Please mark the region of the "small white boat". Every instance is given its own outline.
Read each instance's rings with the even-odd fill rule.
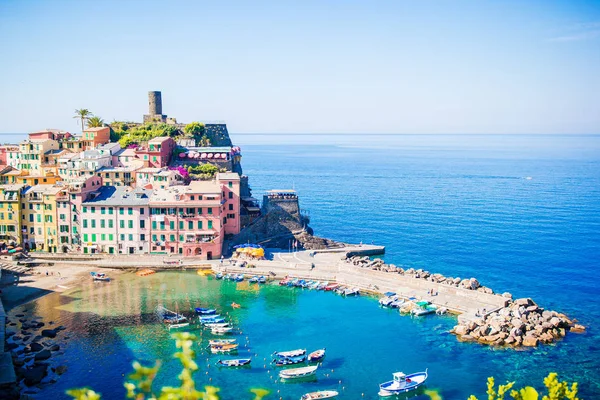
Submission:
[[[93,280],[96,281],[101,281],[108,282],[110,281],[110,277],[103,273],[90,272],[90,274]]]
[[[241,359],[223,360],[219,360],[217,363],[218,366],[233,367],[238,367],[248,365],[252,362],[250,358],[246,359]]]
[[[208,341],[210,346],[215,346],[228,344],[232,344],[236,342],[238,340],[236,339],[213,339]]]
[[[317,362],[322,360],[325,356],[326,349],[324,348],[322,349],[320,349],[313,352],[308,355],[308,361],[311,362]]]
[[[428,376],[427,368],[425,372],[420,372],[407,375],[401,372],[397,372],[393,374],[393,380],[380,384],[379,396],[383,397],[392,396],[411,391],[417,388],[424,383]]]
[[[279,377],[283,379],[291,379],[302,378],[314,375],[319,366],[314,365],[316,366],[312,366],[283,370],[279,372]]]
[[[225,328],[230,326],[230,324],[225,322],[226,323],[210,323],[204,324],[204,326],[211,329],[220,328]]]
[[[397,299],[393,301],[389,304],[389,307],[394,308],[400,308],[405,302],[405,300],[403,299]]]
[[[332,390],[327,390],[323,391],[319,391],[315,392],[307,393],[302,396],[300,400],[309,400],[322,399],[333,398],[339,395],[340,394],[336,391]]]
[[[233,329],[234,328],[230,326],[228,327],[219,327],[211,329],[211,332],[214,334],[222,334],[231,332]]]
[[[273,354],[274,356],[283,357],[294,357],[306,354],[306,349],[295,349],[297,350],[278,352],[274,352]]]
[[[359,291],[360,292],[358,288],[353,288],[349,289],[345,289],[342,294],[344,295],[342,296],[355,296],[359,295]]]
[[[225,344],[223,345],[219,345],[211,346],[210,349],[213,354],[220,353],[227,353],[237,351],[237,350],[239,346],[238,344]]]

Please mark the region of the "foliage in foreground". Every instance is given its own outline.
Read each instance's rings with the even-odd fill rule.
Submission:
[[[152,386],[161,364],[157,362],[153,367],[145,367],[137,362],[133,363],[134,372],[128,376],[129,380],[124,385],[127,390],[127,398],[137,400],[220,400],[218,393],[221,389],[211,386],[205,386],[203,392],[196,389],[194,380],[192,375],[198,370],[198,366],[194,360],[195,354],[192,346],[197,337],[189,333],[176,333],[171,335],[176,342],[176,347],[182,350],[174,353],[174,358],[179,359],[183,367],[182,371],[178,377],[181,382],[179,387],[162,387],[158,395],[154,393]],[[511,390],[515,382],[509,382],[496,388],[494,378],[490,377],[487,382],[487,400],[504,400],[507,393],[515,400],[582,400],[577,397],[578,383],[559,382],[557,373],[550,373],[544,380],[544,384],[547,389],[547,394],[540,395],[534,388],[529,386],[518,390]],[[88,388],[67,390],[67,393],[75,400],[101,400],[101,395]],[[270,393],[263,389],[252,389],[249,391],[255,395],[254,400],[261,400]],[[442,400],[441,396],[437,390],[427,390],[423,392],[432,400]],[[471,395],[468,400],[479,400],[475,396]]]
[[[194,360],[196,354],[192,348],[193,343],[196,339],[195,335],[188,333],[176,333],[172,335],[176,342],[176,347],[181,350],[174,354],[174,358],[179,359],[183,367],[182,371],[178,377],[181,382],[180,387],[170,387],[166,386],[160,389],[158,395],[153,392],[152,385],[160,367],[159,361],[152,367],[145,367],[137,362],[133,363],[134,372],[128,376],[129,380],[124,385],[127,390],[127,398],[137,400],[220,400],[218,387],[206,386],[202,392],[196,389],[192,374],[198,370],[198,366]],[[87,388],[68,390],[67,394],[77,400],[101,400],[101,395]],[[269,392],[263,389],[250,389],[255,396],[253,400],[262,400]]]
[[[490,377],[487,382],[487,390],[488,400],[504,400],[507,393],[515,400],[581,400],[577,397],[578,385],[576,382],[571,384],[565,381],[561,382],[558,379],[558,374],[553,372],[548,375],[544,380],[544,384],[548,391],[547,394],[542,394],[542,398],[533,387],[528,386],[518,390],[511,390],[515,382],[509,382],[504,385],[499,385],[496,390],[495,386],[494,378]],[[477,400],[477,396],[471,395],[468,400]]]

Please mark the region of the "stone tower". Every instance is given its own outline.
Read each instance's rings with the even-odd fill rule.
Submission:
[[[162,115],[162,97],[160,91],[148,91],[149,115],[144,115],[143,119],[144,123],[155,122],[163,122],[163,123],[167,121],[167,115]]]
[[[149,91],[148,93],[149,107],[149,115],[162,115],[162,103],[161,92],[159,91]]]

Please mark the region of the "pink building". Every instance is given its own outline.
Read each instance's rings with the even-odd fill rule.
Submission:
[[[102,185],[102,177],[91,176],[89,177],[83,177],[60,182],[59,185],[64,185],[67,189],[68,199],[57,199],[57,208],[61,210],[58,217],[59,233],[59,241],[62,251],[74,251],[81,246],[82,213],[81,212],[83,202],[90,198],[93,192],[96,192]]]
[[[151,167],[163,167],[168,165],[171,159],[172,153],[176,146],[176,142],[170,137],[156,137],[148,142],[146,147],[141,147],[136,150],[137,157],[144,161],[145,165]]]
[[[222,190],[222,208],[221,212],[223,225],[223,230],[225,235],[234,235],[240,232],[241,227],[240,218],[240,176],[236,173],[227,172],[229,173],[218,173],[216,178]]]
[[[54,129],[46,129],[46,130],[30,133],[29,134],[29,139],[48,139],[60,141],[69,139],[74,136],[68,132]]]
[[[175,254],[199,257],[203,259],[213,259],[221,256],[224,233],[222,223],[222,187],[216,179],[211,181],[192,181],[189,186],[174,186],[164,189],[154,190],[149,203],[151,218],[151,239],[150,252],[156,254]]]

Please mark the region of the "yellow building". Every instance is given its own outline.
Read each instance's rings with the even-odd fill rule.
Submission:
[[[4,241],[8,243],[13,242],[16,244],[22,244],[21,207],[22,194],[26,186],[21,184],[13,184],[11,185],[0,185],[0,240]]]
[[[4,185],[9,184],[16,184],[21,183],[20,177],[28,174],[24,171],[21,171],[10,166],[5,166],[0,172],[0,184]]]
[[[68,195],[65,187],[47,184],[40,184],[29,188],[25,190],[23,198],[25,207],[23,211],[24,218],[22,223],[23,227],[23,238],[24,246],[32,250],[55,252],[59,251],[58,229],[57,206],[57,200]]]
[[[51,139],[27,139],[19,144],[19,152],[15,154],[13,152],[9,152],[7,161],[9,165],[17,169],[28,171],[32,175],[40,175],[43,169],[42,166],[46,160],[46,153],[52,150],[59,150],[59,145],[58,141]]]
[[[24,175],[17,178],[18,183],[24,184],[28,186],[43,185],[48,184],[52,185],[57,182],[62,181],[62,177],[58,176],[51,172],[49,172],[43,175]]]

